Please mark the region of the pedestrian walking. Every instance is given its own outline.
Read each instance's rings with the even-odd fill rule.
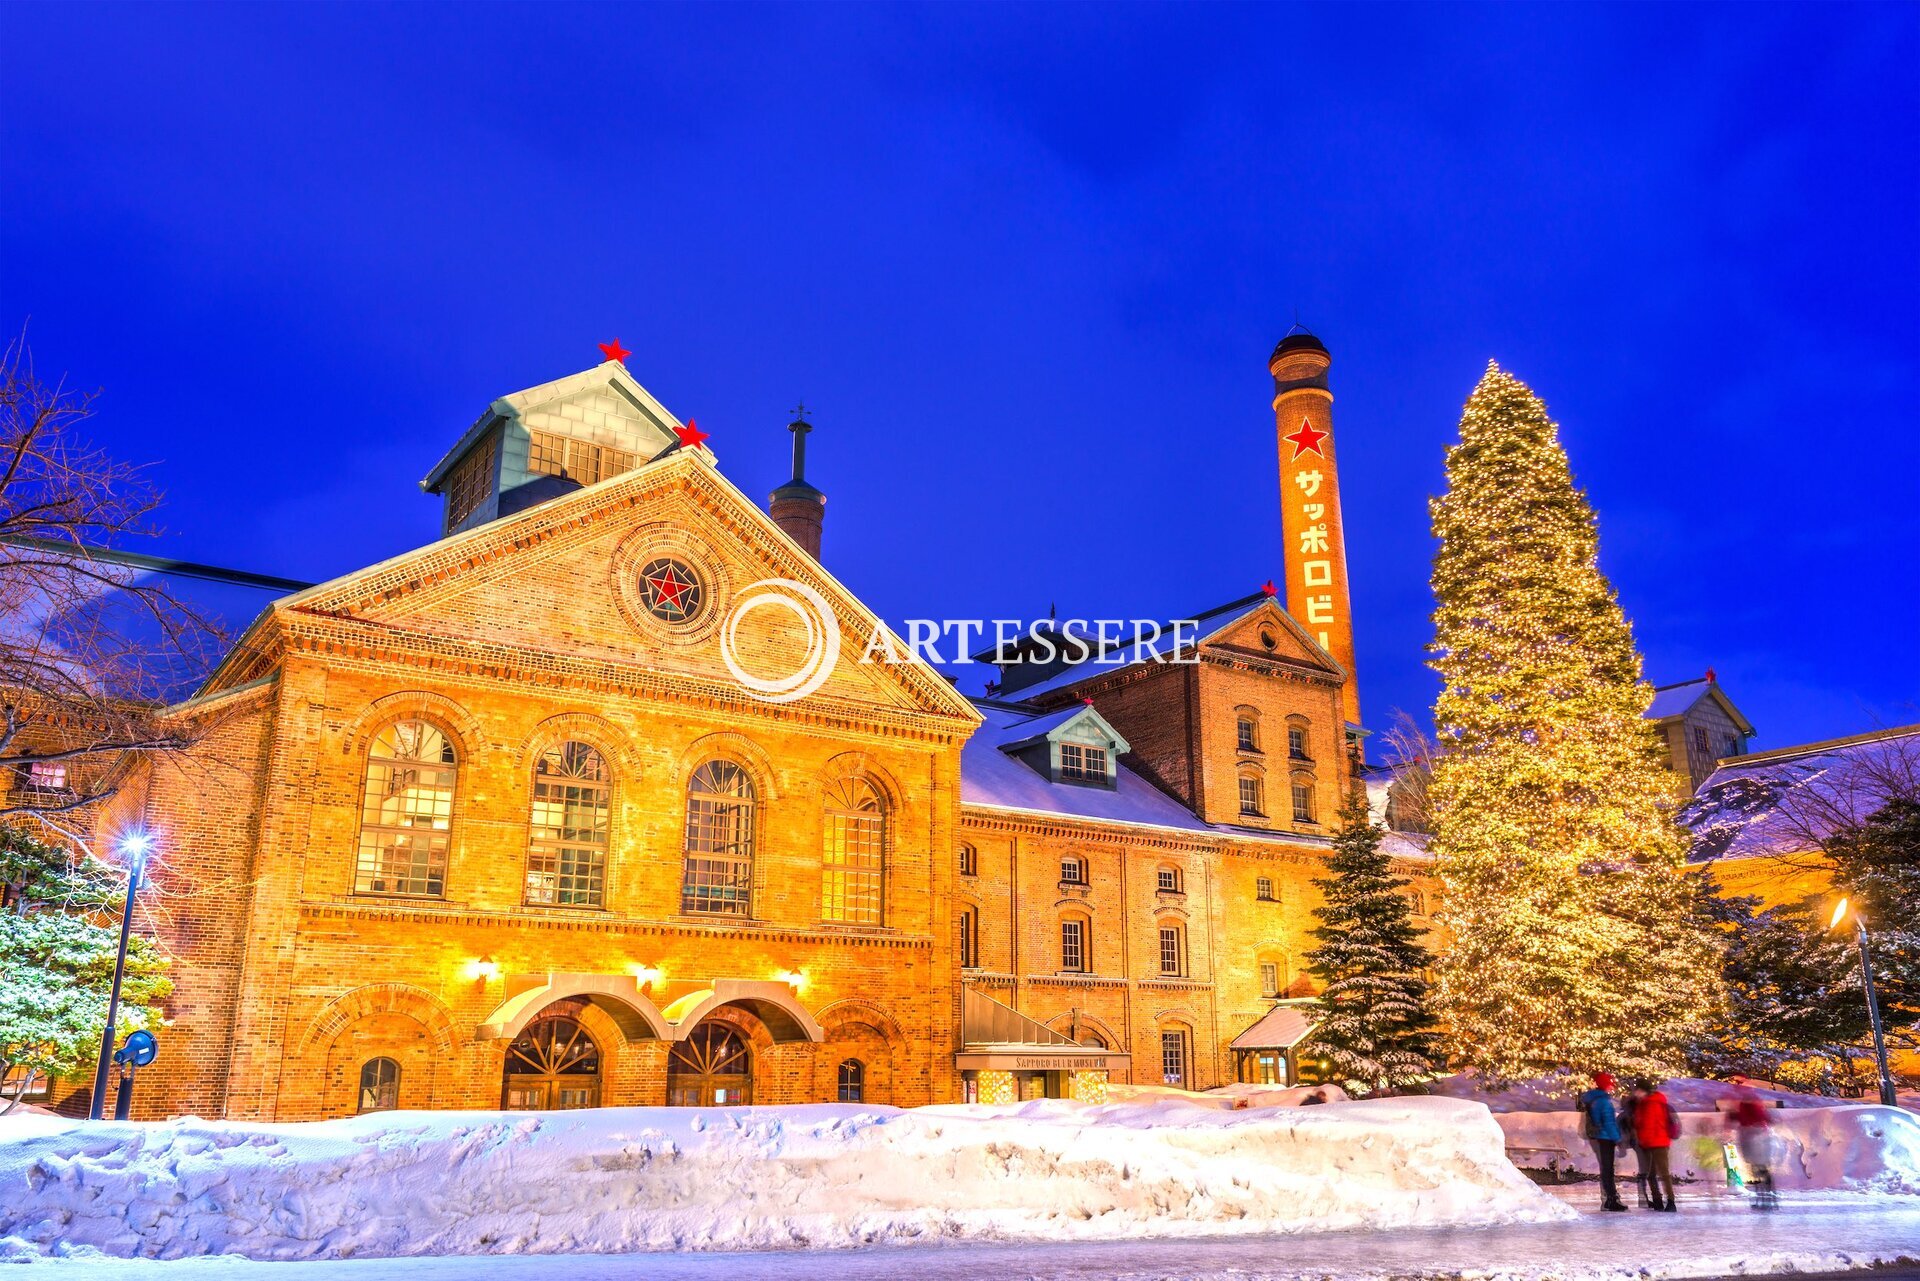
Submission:
[[[1615,1151],[1621,1136],[1617,1111],[1611,1093],[1615,1086],[1615,1079],[1604,1071],[1593,1074],[1593,1087],[1579,1096],[1580,1132],[1593,1149],[1599,1168],[1602,1187],[1602,1211],[1623,1211],[1628,1208],[1619,1199],[1615,1181]]]
[[[1676,1110],[1656,1082],[1644,1081],[1646,1094],[1635,1109],[1636,1142],[1648,1172],[1649,1194],[1653,1209],[1668,1212],[1677,1211],[1670,1161],[1671,1146],[1680,1133],[1680,1121]]]
[[[1649,1196],[1647,1158],[1639,1148],[1637,1140],[1636,1117],[1638,1109],[1646,1097],[1646,1091],[1640,1081],[1634,1081],[1620,1107],[1620,1127],[1622,1136],[1618,1151],[1622,1160],[1627,1152],[1634,1157],[1637,1204],[1642,1209],[1650,1208],[1653,1204]]]
[[[1771,1168],[1773,1139],[1772,1120],[1765,1102],[1744,1076],[1734,1077],[1735,1093],[1728,1119],[1729,1128],[1733,1130],[1736,1146],[1751,1175],[1750,1185],[1754,1191],[1753,1208],[1764,1212],[1777,1207],[1777,1193]]]

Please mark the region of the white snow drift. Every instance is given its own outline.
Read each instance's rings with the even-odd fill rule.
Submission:
[[[1224,1112],[1175,1101],[1094,1107],[1049,1101],[1002,1109],[955,1107],[909,1111],[836,1105],[728,1110],[610,1109],[565,1113],[387,1113],[325,1123],[272,1125],[196,1121],[93,1125],[37,1116],[0,1123],[0,1256],[31,1257],[95,1249],[110,1255],[170,1258],[229,1252],[269,1260],[374,1256],[814,1247],[953,1238],[1109,1239],[1146,1236],[1536,1222],[1573,1218],[1573,1212],[1535,1187],[1503,1157],[1501,1130],[1481,1104],[1424,1098]]]

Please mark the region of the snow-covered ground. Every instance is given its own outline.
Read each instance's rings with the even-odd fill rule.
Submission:
[[[41,1261],[26,1270],[39,1281],[491,1281],[897,1281],[985,1281],[1016,1277],[1044,1281],[1406,1281],[1418,1278],[1471,1278],[1475,1281],[1655,1281],[1761,1273],[1831,1271],[1920,1256],[1920,1204],[1850,1195],[1790,1196],[1776,1214],[1754,1215],[1737,1198],[1703,1198],[1683,1190],[1680,1214],[1584,1215],[1573,1221],[1507,1227],[1113,1242],[957,1244],[783,1253],[489,1257],[262,1264],[233,1258],[166,1262],[62,1259]],[[1590,1210],[1596,1198],[1590,1186],[1570,1190]]]
[[[1095,1107],[1049,1100],[1005,1108],[953,1107],[902,1110],[831,1105],[742,1109],[608,1109],[563,1113],[383,1113],[324,1123],[269,1125],[197,1121],[102,1125],[31,1116],[0,1123],[0,1257],[32,1259],[79,1251],[170,1259],[232,1252],[263,1260],[687,1250],[785,1249],[962,1240],[1098,1241],[1130,1238],[1556,1222],[1575,1214],[1512,1168],[1492,1115],[1478,1103],[1428,1098],[1233,1111],[1165,1098]]]

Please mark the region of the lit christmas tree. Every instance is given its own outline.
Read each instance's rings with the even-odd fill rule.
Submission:
[[[1342,823],[1318,884],[1324,903],[1314,914],[1320,925],[1310,933],[1319,943],[1308,955],[1309,967],[1325,986],[1320,998],[1322,1010],[1312,1038],[1312,1051],[1327,1064],[1323,1075],[1361,1093],[1410,1086],[1434,1076],[1436,1041],[1424,973],[1433,960],[1417,937],[1406,892],[1409,882],[1393,874],[1389,857],[1379,848],[1386,833],[1371,822],[1364,797],[1356,793],[1341,811]]]
[[[1572,475],[1547,409],[1522,383],[1491,365],[1464,408],[1458,443],[1447,454],[1447,493],[1432,503],[1436,637],[1432,664],[1444,680],[1435,715],[1441,741],[1429,795],[1445,896],[1442,923],[1452,939],[1439,967],[1438,1005],[1461,1052],[1490,1080],[1525,1078],[1561,1069],[1659,1075],[1679,1068],[1692,1031],[1719,1005],[1719,947],[1681,871],[1687,840],[1667,815],[1667,780],[1645,712],[1651,700],[1628,624],[1598,563],[1595,515]]]

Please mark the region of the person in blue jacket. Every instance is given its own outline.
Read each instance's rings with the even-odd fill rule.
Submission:
[[[1615,1086],[1615,1079],[1605,1071],[1595,1073],[1592,1078],[1594,1086],[1579,1096],[1580,1132],[1593,1149],[1599,1166],[1603,1198],[1602,1209],[1606,1211],[1625,1211],[1628,1207],[1619,1199],[1615,1179],[1615,1151],[1621,1135],[1618,1113],[1611,1093]]]

